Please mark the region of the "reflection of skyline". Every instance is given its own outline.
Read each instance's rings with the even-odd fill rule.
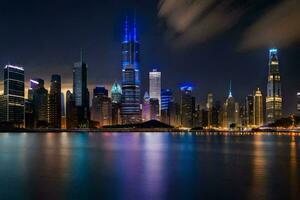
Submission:
[[[246,199],[270,199],[274,197],[283,197],[297,199],[299,193],[299,137],[280,136],[255,134],[246,136],[228,135],[206,135],[186,133],[83,133],[6,133],[0,134],[0,184],[4,185],[4,195],[11,191],[17,191],[16,196],[36,198],[42,199],[46,197],[54,199],[69,198],[91,198],[95,199],[97,195],[104,195],[106,199],[145,199],[145,197],[154,199],[200,197],[207,199],[211,197],[246,197]]]
[[[299,188],[299,181],[298,168],[297,151],[297,147],[296,137],[294,136],[291,137],[290,146],[290,185],[294,186],[295,187],[291,187],[291,196],[293,199],[297,199],[297,188]]]
[[[251,192],[251,196],[252,195],[250,199],[254,199],[259,198],[268,199],[268,196],[266,196],[266,192],[264,192],[267,185],[267,175],[266,166],[267,162],[266,157],[266,152],[265,154],[266,149],[264,147],[265,144],[263,140],[263,136],[258,134],[257,134],[252,137],[254,137],[253,146],[254,144],[253,161],[253,172],[252,170],[253,176],[253,184],[252,182],[253,187]]]

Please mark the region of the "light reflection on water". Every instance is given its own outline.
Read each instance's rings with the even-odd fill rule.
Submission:
[[[0,199],[93,199],[97,198],[108,199],[246,199],[300,199],[299,150],[300,137],[294,134],[272,134],[250,133],[244,134],[216,133],[87,133],[0,133]]]

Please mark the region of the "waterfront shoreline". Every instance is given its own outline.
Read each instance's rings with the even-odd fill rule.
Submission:
[[[217,133],[224,134],[222,133],[234,134],[238,134],[243,133],[247,135],[246,133],[252,134],[255,133],[260,133],[285,134],[289,133],[288,134],[292,133],[296,134],[300,136],[300,130],[293,130],[295,129],[289,130],[282,129],[278,130],[269,129],[263,130],[211,130],[185,130],[173,128],[174,129],[152,128],[127,128],[129,129],[123,128],[101,128],[97,129],[45,129],[18,129],[4,130],[0,130],[0,133],[5,133],[9,132],[12,133],[22,133],[26,132],[33,133],[45,133],[52,132],[56,133],[71,132],[75,133],[82,132],[119,132],[123,133],[134,132],[158,132],[191,133]]]

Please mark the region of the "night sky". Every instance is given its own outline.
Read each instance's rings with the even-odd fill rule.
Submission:
[[[23,66],[25,70],[27,80],[31,78],[40,77],[49,83],[51,74],[57,73],[62,75],[62,80],[65,88],[71,88],[73,63],[80,59],[80,49],[84,48],[86,52],[86,61],[89,66],[89,81],[90,87],[100,84],[110,85],[121,77],[121,45],[123,30],[123,22],[126,15],[131,16],[136,15],[139,38],[141,45],[141,62],[142,88],[144,92],[148,87],[148,72],[154,67],[160,69],[162,73],[162,87],[176,89],[181,82],[192,82],[195,86],[195,95],[199,103],[204,104],[207,92],[213,92],[216,100],[224,101],[228,94],[229,81],[232,80],[233,96],[240,102],[257,87],[261,88],[264,94],[266,90],[268,67],[268,48],[275,47],[279,48],[280,69],[282,77],[282,87],[284,102],[284,114],[295,112],[297,90],[300,90],[300,62],[298,57],[300,50],[299,42],[300,36],[300,3],[296,0],[279,1],[275,0],[229,0],[225,1],[213,0],[167,0],[163,1],[149,0],[38,0],[1,0],[0,7],[0,64],[4,67],[7,63]]]

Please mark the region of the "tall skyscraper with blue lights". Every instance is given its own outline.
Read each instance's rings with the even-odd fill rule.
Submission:
[[[266,122],[268,123],[272,123],[276,121],[278,119],[282,117],[282,105],[281,84],[281,79],[279,71],[279,66],[278,53],[277,49],[270,49],[269,52],[269,67],[268,82],[267,87],[266,108]]]
[[[137,32],[135,19],[133,25],[130,29],[129,27],[128,20],[126,18],[124,30],[124,35],[122,45],[122,92],[121,113],[122,123],[124,124],[137,123],[141,121],[140,96],[140,62],[139,58],[140,50],[140,44],[137,38]]]

